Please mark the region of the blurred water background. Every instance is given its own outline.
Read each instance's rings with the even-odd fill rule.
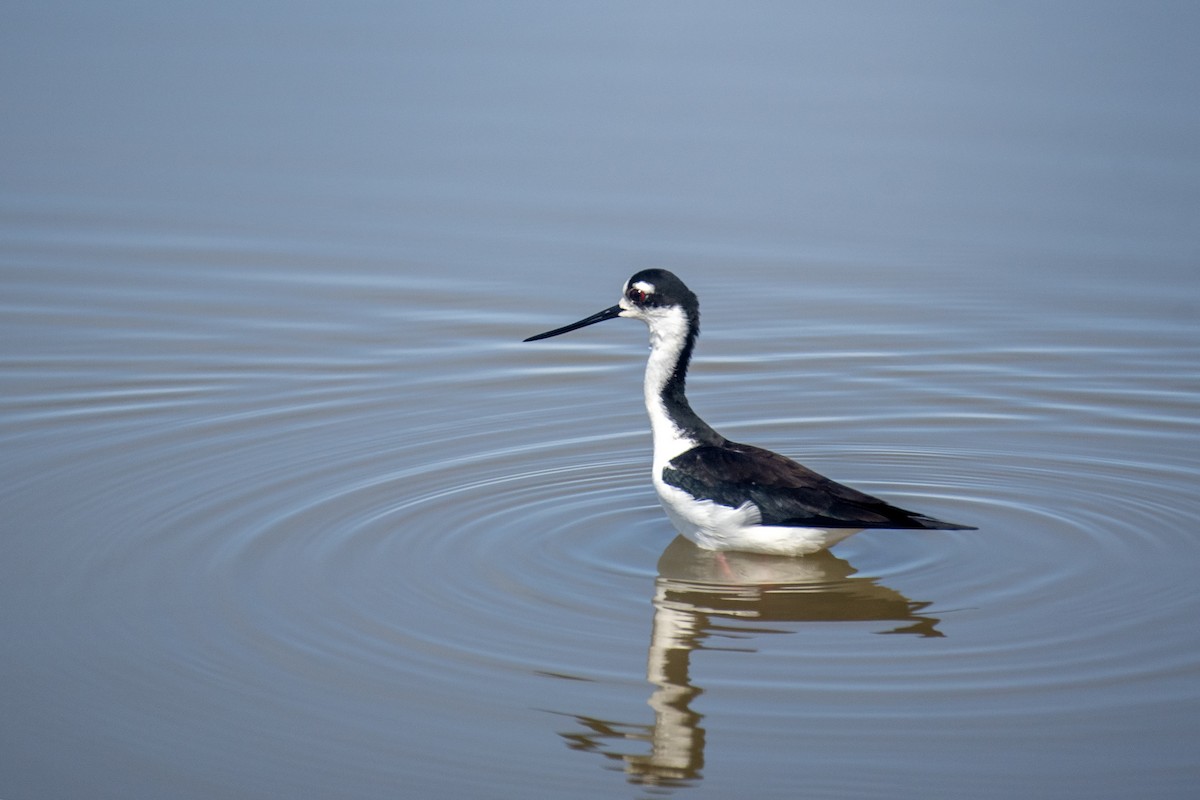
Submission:
[[[576,3],[59,2],[8,2],[0,15],[0,548],[0,797],[23,798],[625,797],[1190,798],[1200,777],[1200,498],[1200,378],[1200,12],[1193,3]],[[676,539],[648,483],[650,441],[640,395],[645,329],[623,320],[536,345],[520,339],[611,305],[628,274],[651,265],[673,269],[700,295],[705,324],[690,385],[695,408],[727,436],[780,450],[835,478],[978,532],[864,532],[819,558],[713,558]]]

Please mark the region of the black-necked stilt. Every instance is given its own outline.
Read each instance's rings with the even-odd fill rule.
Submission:
[[[548,338],[617,317],[640,319],[649,326],[651,350],[645,374],[644,394],[653,434],[653,482],[664,509],[678,531],[702,548],[799,556],[824,549],[866,528],[973,530],[889,505],[884,501],[838,483],[770,450],[728,441],[694,413],[685,395],[686,374],[699,330],[698,297],[672,272],[652,268],[633,275],[626,283],[618,304],[566,326],[529,337],[525,342]]]

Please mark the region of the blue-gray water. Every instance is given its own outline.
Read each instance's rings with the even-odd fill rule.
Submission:
[[[627,797],[1190,798],[1200,777],[1200,415],[1200,15],[1190,3],[619,4],[20,3],[0,13],[0,145],[0,634],[0,798]],[[841,480],[978,532],[863,532],[820,558],[713,558],[675,539],[648,482],[650,440],[639,394],[646,330],[622,320],[542,343],[519,340],[612,304],[626,276],[649,265],[672,268],[700,294],[705,322],[690,387],[695,408],[728,436],[777,449]]]

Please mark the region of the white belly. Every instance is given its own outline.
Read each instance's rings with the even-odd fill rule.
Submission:
[[[761,525],[761,513],[757,507],[748,502],[737,508],[720,505],[710,500],[697,501],[684,491],[661,481],[661,470],[655,470],[654,483],[659,499],[676,530],[699,547],[710,550],[729,550],[791,556],[804,555],[828,548],[862,529],[832,529]]]

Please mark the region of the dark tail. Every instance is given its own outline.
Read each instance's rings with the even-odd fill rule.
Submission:
[[[908,527],[915,529],[944,530],[979,530],[974,526],[965,525],[944,521],[924,515],[914,513],[909,515],[907,522],[912,523]]]

